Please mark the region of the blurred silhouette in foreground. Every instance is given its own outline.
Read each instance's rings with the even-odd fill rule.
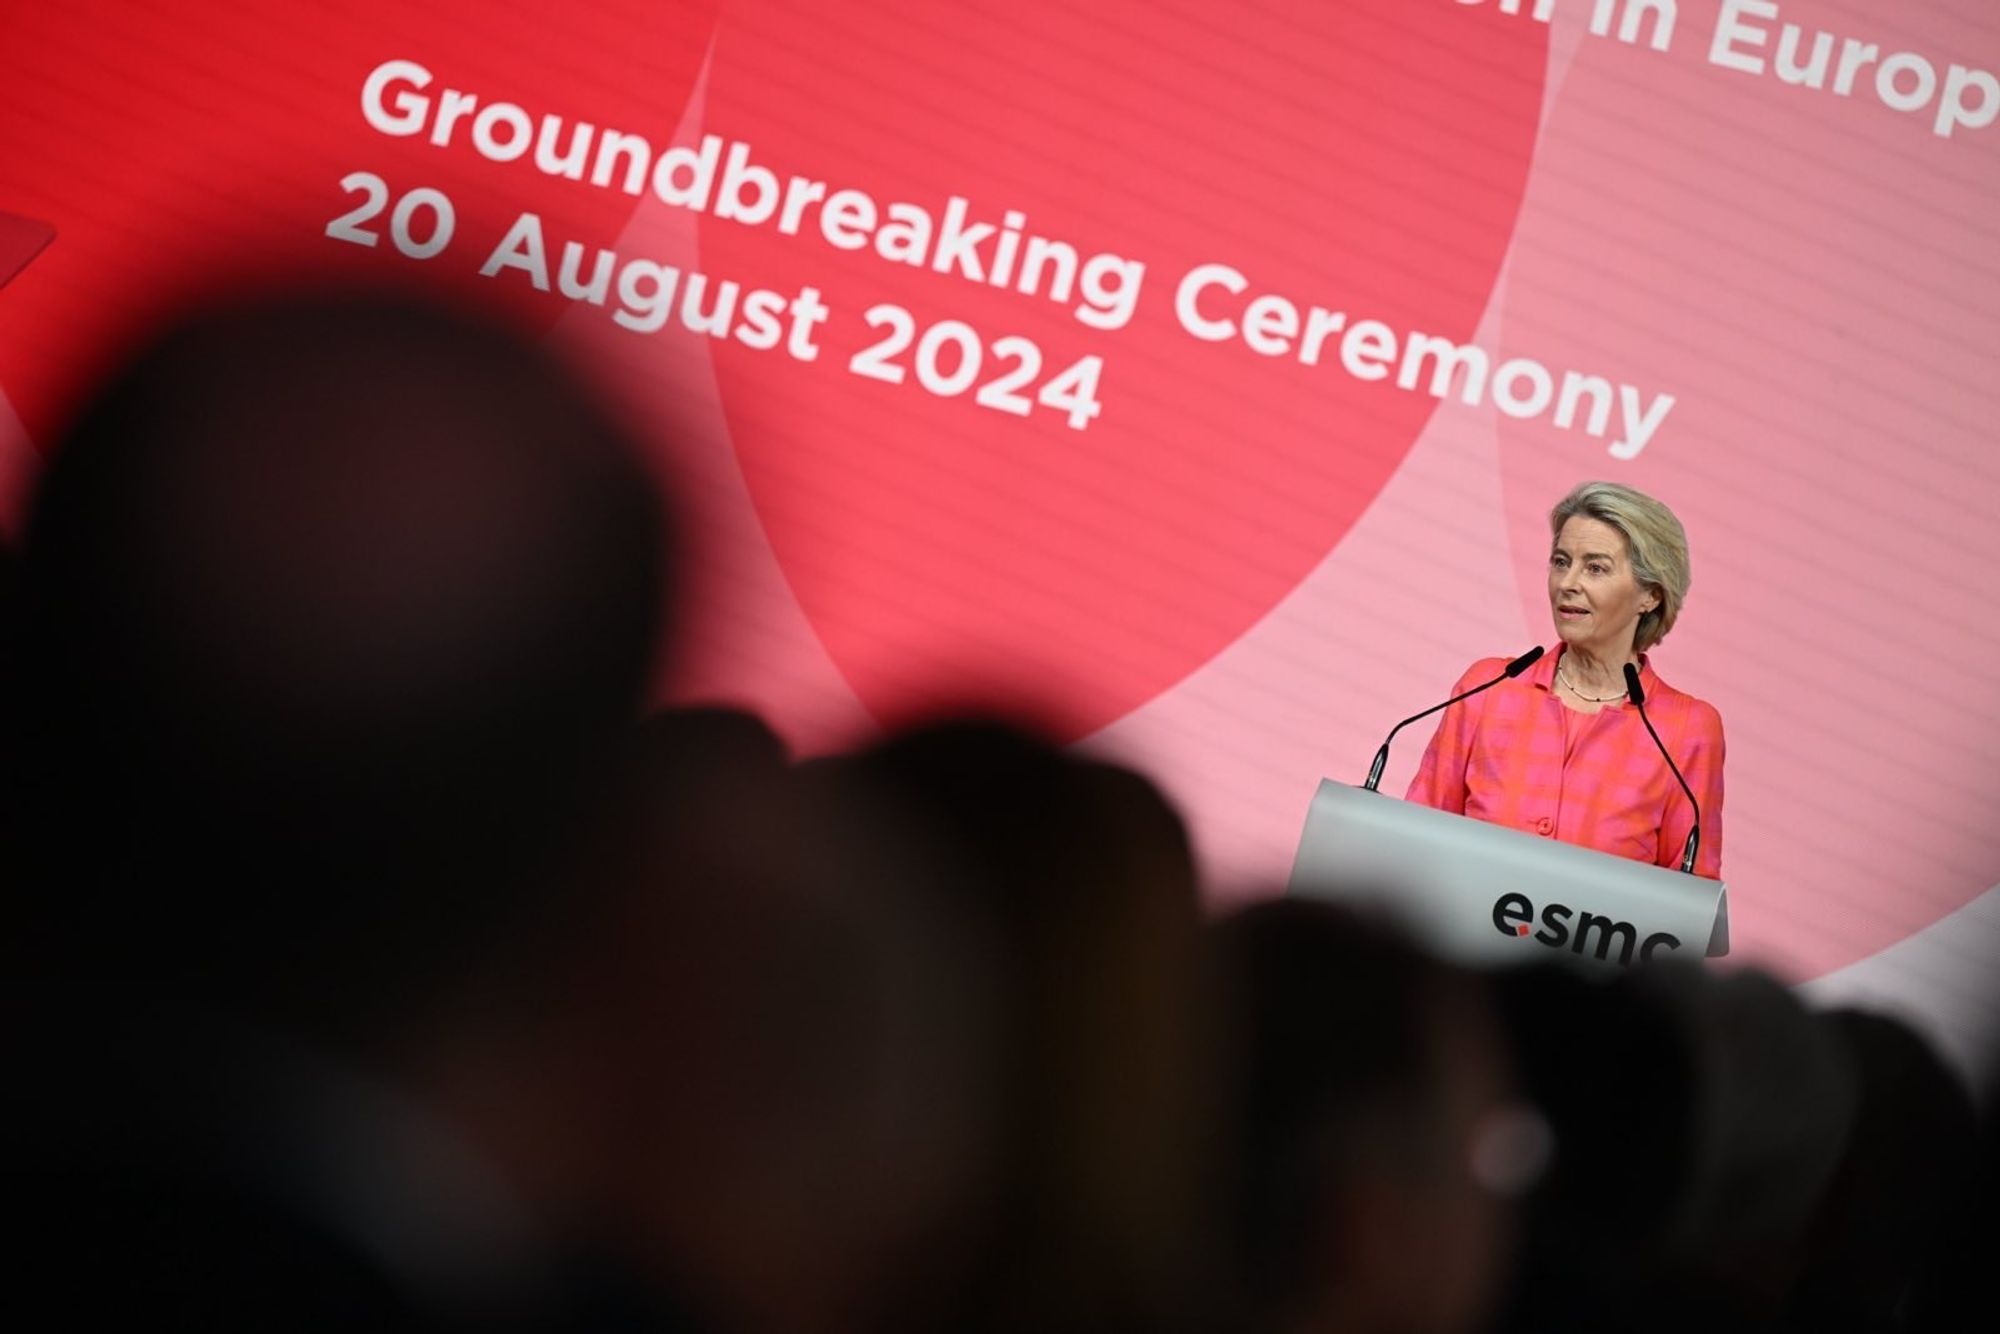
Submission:
[[[1800,1331],[1945,1330],[1976,1323],[1972,1310],[1953,1311],[1955,1295],[1948,1291],[1958,1247],[1976,1234],[1972,1208],[1982,1189],[1990,1190],[1991,1162],[1982,1164],[1979,1129],[1971,1099],[1959,1080],[1915,1033],[1893,1018],[1854,1010],[1836,1010],[1818,1017],[1853,1059],[1859,1093],[1851,1128],[1834,1174],[1811,1223],[1796,1286],[1786,1300],[1788,1327]]]
[[[1660,1265],[1693,1154],[1693,1044],[1662,1006],[1634,993],[1621,975],[1594,975],[1560,963],[1501,970],[1492,980],[1525,1088],[1551,1122],[1556,1150],[1548,1173],[1527,1204],[1521,1248],[1500,1324],[1501,1329],[1542,1332],[1605,1327],[1607,1310],[1623,1310],[1631,1294]],[[1628,1312],[1619,1318],[1634,1325],[1639,1317]]]
[[[824,766],[790,767],[778,739],[756,718],[723,708],[681,709],[651,718],[633,737],[617,837],[599,872],[630,888],[628,995],[604,997],[604,1010],[648,1036],[665,1096],[638,1110],[651,1121],[649,1145],[632,1155],[616,1194],[622,1252],[715,1328],[785,1334],[898,1329],[922,1323],[965,1240],[968,1207],[991,1145],[991,1022],[996,966],[985,934],[941,886],[957,882],[957,862],[894,804],[852,790]]]
[[[8,1207],[37,1241],[9,1258],[21,1301],[39,1288],[78,1327],[111,1318],[216,1329],[421,1328],[563,1319],[557,1238],[585,1231],[658,1077],[637,1033],[608,1032],[573,983],[620,966],[605,944],[606,904],[564,892],[600,793],[649,683],[667,588],[667,535],[657,483],[580,385],[535,345],[474,320],[394,299],[302,296],[217,308],[168,329],[87,402],[52,456],[33,503],[19,565],[19,753],[9,758],[18,830],[8,869]]]
[[[1219,1102],[1195,872],[1185,827],[1157,788],[1130,769],[1065,752],[1027,730],[991,721],[959,720],[918,727],[822,768],[822,777],[884,801],[958,869],[935,888],[990,958],[995,979],[986,1048],[991,1099],[982,1176],[970,1184],[956,1266],[940,1255],[917,1322],[948,1330],[1126,1331],[1201,1328],[1212,1320],[1219,1251],[1212,1204],[1221,1165],[1215,1115]]]
[[[1326,902],[1290,900],[1252,906],[1216,926],[1216,940],[1237,1034],[1241,1175],[1235,1210],[1237,1250],[1258,1329],[1451,1333],[1484,1328],[1512,1252],[1518,1196],[1533,1184],[1548,1154],[1545,1123],[1516,1095],[1514,1070],[1483,979],[1432,960],[1383,927]]]

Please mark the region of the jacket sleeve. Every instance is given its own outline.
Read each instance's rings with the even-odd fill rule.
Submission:
[[[1721,879],[1723,825],[1725,740],[1719,712],[1704,701],[1690,699],[1680,745],[1676,747],[1676,757],[1686,781],[1701,808],[1701,832],[1695,867],[1698,876]],[[1669,801],[1658,847],[1658,864],[1678,868],[1682,850],[1694,817],[1683,798]]]
[[[1464,815],[1467,797],[1466,776],[1482,696],[1447,708],[1422,758],[1419,769],[1406,794],[1406,800]],[[1465,670],[1450,693],[1455,696],[1479,684],[1499,670],[1487,671],[1488,663],[1480,662]]]

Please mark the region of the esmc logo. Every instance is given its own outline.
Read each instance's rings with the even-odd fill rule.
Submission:
[[[1540,930],[1532,932],[1532,940],[1556,950],[1567,945],[1572,953],[1583,956],[1589,951],[1595,938],[1595,959],[1609,961],[1613,940],[1619,944],[1618,964],[1629,965],[1636,947],[1641,962],[1650,961],[1657,950],[1676,951],[1683,943],[1671,933],[1657,932],[1639,943],[1636,928],[1630,923],[1586,911],[1580,913],[1566,904],[1550,902],[1540,910]],[[1508,893],[1495,901],[1491,920],[1501,935],[1529,938],[1536,921],[1536,906],[1522,893]]]

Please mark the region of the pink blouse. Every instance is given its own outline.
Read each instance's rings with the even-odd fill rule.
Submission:
[[[1593,715],[1571,709],[1554,694],[1553,674],[1562,650],[1559,645],[1518,677],[1446,710],[1406,797],[1411,801],[1638,860],[1677,868],[1694,816],[1688,802],[1632,705],[1609,705]],[[1700,804],[1702,826],[1695,871],[1706,877],[1721,878],[1724,736],[1717,709],[1660,681],[1642,654],[1639,667],[1648,715]],[[1457,694],[1501,674],[1508,660],[1494,657],[1472,664],[1451,692]]]

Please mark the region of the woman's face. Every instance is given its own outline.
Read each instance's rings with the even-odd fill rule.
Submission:
[[[1548,590],[1554,626],[1561,641],[1606,662],[1621,662],[1630,656],[1639,618],[1657,604],[1657,594],[1637,582],[1631,570],[1628,545],[1621,531],[1598,519],[1578,516],[1567,519],[1554,541],[1548,568]]]

